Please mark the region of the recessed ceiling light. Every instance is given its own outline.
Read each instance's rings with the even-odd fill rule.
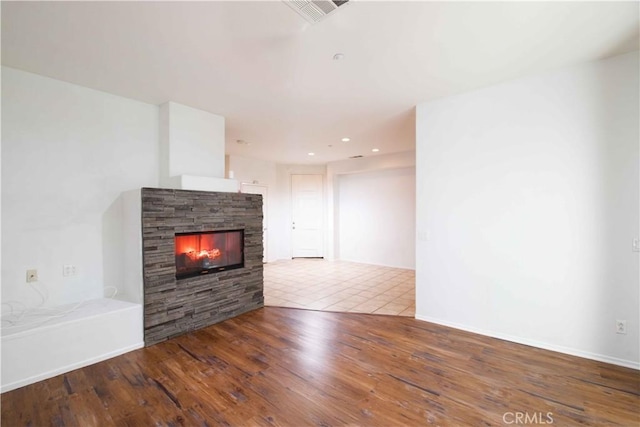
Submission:
[[[377,148],[374,148],[373,147],[372,152],[378,152],[381,151]]]
[[[349,142],[350,140],[350,138],[349,137],[345,137],[340,140],[343,142]]]
[[[309,152],[308,154],[309,156],[313,156],[316,154],[313,152]]]
[[[344,59],[345,57],[346,56],[342,53],[337,53],[333,56],[333,60],[339,61]]]

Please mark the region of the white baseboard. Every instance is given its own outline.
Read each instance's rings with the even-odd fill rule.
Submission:
[[[453,328],[495,338],[561,353],[616,365],[630,368],[640,370],[640,362],[632,361],[576,349],[556,345],[511,335],[481,329],[445,321],[416,314],[415,318],[419,320]]]
[[[343,261],[355,263],[360,264],[375,266],[386,267],[399,269],[415,271],[415,266],[402,266],[394,265],[379,263],[366,262],[359,260],[354,260],[346,258],[336,258],[333,260],[338,261]]]
[[[1,394],[2,393],[9,391],[40,381],[51,378],[64,373],[100,362],[144,347],[144,341],[133,345],[115,350],[114,351],[81,361],[36,375],[7,384],[3,384],[0,389]]]

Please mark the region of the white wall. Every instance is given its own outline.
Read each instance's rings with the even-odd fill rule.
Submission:
[[[232,171],[235,178],[239,183],[254,184],[268,186],[270,190],[274,190],[277,182],[277,167],[276,163],[264,160],[232,155],[226,157],[227,176]]]
[[[205,177],[223,178],[225,170],[225,121],[224,117],[173,102],[168,102],[160,105],[160,174],[163,187],[170,187],[172,183],[168,178],[184,175],[190,175]]]
[[[243,183],[263,185],[267,187],[267,199],[266,204],[268,212],[267,217],[267,262],[272,262],[278,259],[278,242],[281,238],[277,231],[282,228],[281,222],[283,217],[282,210],[282,201],[277,186],[277,180],[276,163],[262,160],[238,156],[227,156],[226,161],[227,177],[232,170],[235,179],[241,184]]]
[[[327,164],[327,177],[326,181],[327,191],[327,206],[326,247],[327,251],[326,258],[331,259],[340,259],[340,207],[339,194],[340,176],[348,174],[380,172],[391,169],[415,168],[416,162],[415,151],[407,151],[398,153],[373,155],[360,158],[337,161]],[[415,206],[415,190],[412,194],[404,193],[403,204]],[[415,234],[404,242],[404,248],[415,253]],[[416,265],[414,259],[411,265]]]
[[[25,284],[26,269],[38,268],[39,284],[49,295],[48,305],[58,305],[103,296],[103,287],[122,283],[123,263],[118,250],[122,245],[122,208],[119,196],[122,192],[146,186],[158,186],[158,107],[9,68],[2,67],[2,301],[17,300],[32,304],[39,300],[33,290]],[[62,269],[66,263],[77,267],[77,276],[63,278]]]
[[[640,367],[639,254],[631,249],[632,239],[640,234],[639,193],[639,115],[638,52],[418,105],[417,113],[417,317],[490,335],[629,366]],[[615,334],[615,319],[627,319],[628,335]]]
[[[360,158],[343,160],[332,162],[327,165],[328,174],[335,175],[369,172],[392,169],[409,168],[415,167],[416,163],[415,151],[406,151],[397,153],[373,155]]]
[[[410,269],[415,268],[415,168],[392,169],[364,173],[340,175],[338,189],[338,220],[337,233],[339,237],[338,258],[342,260]]]

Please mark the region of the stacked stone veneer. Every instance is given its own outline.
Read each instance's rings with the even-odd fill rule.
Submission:
[[[144,333],[145,345],[151,345],[175,336],[213,324],[263,306],[263,277],[262,196],[247,194],[142,188],[142,226],[144,293]],[[174,237],[177,233],[224,230],[244,229],[244,268],[207,274],[195,277],[176,280]]]

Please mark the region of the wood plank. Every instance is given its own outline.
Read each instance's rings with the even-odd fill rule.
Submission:
[[[512,343],[403,317],[309,311],[267,307],[176,338],[1,395],[1,420],[3,426],[129,426],[152,425],[177,426],[341,426],[504,425],[504,413],[522,412],[541,417],[550,412],[555,425],[640,425],[640,375],[638,371]]]

